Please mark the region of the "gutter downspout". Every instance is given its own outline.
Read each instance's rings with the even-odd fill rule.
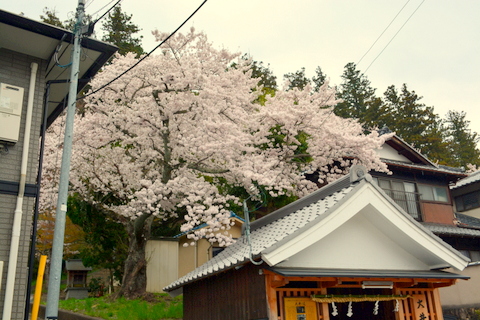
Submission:
[[[23,212],[23,202],[26,180],[27,169],[29,150],[31,125],[33,113],[33,106],[38,65],[37,63],[31,63],[31,73],[28,98],[23,147],[19,187],[19,189],[13,223],[11,243],[8,264],[8,268],[5,295],[3,314],[2,320],[11,320],[12,306],[18,257],[18,251],[21,232],[21,224]]]
[[[47,124],[48,113],[47,111],[52,81],[47,81],[43,102],[43,123],[40,132],[41,138],[40,149],[37,178],[37,193],[35,199],[35,205],[32,223],[32,230],[30,244],[30,253],[28,267],[28,274],[25,301],[25,305],[24,320],[29,320],[30,316],[31,286],[32,282],[35,258],[36,240],[37,236],[39,208],[39,200],[40,196],[43,165],[45,145],[45,139]]]

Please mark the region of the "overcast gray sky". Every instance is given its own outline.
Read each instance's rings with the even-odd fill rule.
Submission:
[[[184,28],[194,27],[206,33],[215,46],[248,53],[256,60],[268,64],[281,83],[283,74],[305,67],[308,77],[312,76],[316,67],[320,66],[334,85],[339,85],[344,66],[349,62],[358,63],[358,68],[365,73],[380,97],[391,84],[399,88],[404,83],[418,94],[426,105],[435,107],[435,112],[443,118],[448,110],[466,111],[471,129],[480,133],[480,0],[261,0],[209,0]],[[202,0],[123,0],[122,9],[133,16],[132,21],[142,29],[144,50],[149,51],[156,46],[151,31],[155,29],[171,32],[199,6]],[[78,0],[14,0],[0,5],[2,9],[15,13],[23,12],[28,18],[39,19],[44,7],[55,9],[62,21],[73,16]],[[110,0],[87,0],[86,14],[94,14]],[[364,55],[391,22],[390,27],[368,53]]]

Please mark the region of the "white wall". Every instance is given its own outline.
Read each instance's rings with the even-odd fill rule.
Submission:
[[[381,149],[376,149],[377,153],[380,157],[380,158],[405,162],[407,163],[411,163],[412,162],[405,157],[399,154],[395,149],[390,146],[386,144],[384,144]]]
[[[462,272],[458,272],[458,270],[446,270],[455,273],[471,277],[469,280],[463,280],[459,279],[455,285],[448,287],[440,288],[439,292],[440,292],[441,303],[443,308],[470,307],[480,307],[480,265],[466,267]]]

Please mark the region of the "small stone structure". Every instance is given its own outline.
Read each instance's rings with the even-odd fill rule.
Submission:
[[[88,271],[92,271],[90,267],[85,267],[80,259],[72,259],[66,261],[67,278],[66,299],[72,298],[79,299],[83,299],[88,297],[88,293],[87,278]]]

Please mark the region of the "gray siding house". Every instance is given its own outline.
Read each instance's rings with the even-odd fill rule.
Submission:
[[[69,64],[73,40],[72,32],[43,23],[15,14],[0,10],[0,244],[0,308],[4,319],[24,319],[29,268],[32,227],[38,191],[38,175],[41,162],[41,139],[43,130],[51,124],[62,111],[66,105],[68,90]],[[86,37],[82,41],[82,46],[87,59],[83,59],[80,66],[79,83],[80,91],[118,49],[114,46]],[[20,183],[23,171],[25,184]]]

